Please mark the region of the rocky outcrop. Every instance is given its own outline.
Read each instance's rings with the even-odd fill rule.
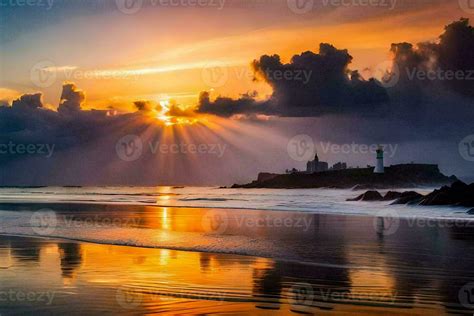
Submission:
[[[423,197],[424,196],[414,191],[407,191],[402,193],[401,194],[399,198],[398,198],[392,203],[390,203],[394,205],[397,204],[415,204],[420,202]]]
[[[384,199],[382,195],[377,191],[367,191],[367,192],[353,199],[349,199],[346,201],[383,201]]]
[[[374,174],[374,168],[363,168],[339,170],[334,170],[310,174],[305,173],[279,174],[261,173],[256,181],[243,185],[234,185],[233,188],[284,188],[288,189],[305,188],[331,188],[350,189],[355,187],[374,190],[375,189],[386,189],[398,187],[410,187],[448,185],[458,180],[455,176],[450,177],[446,176],[440,172],[437,165],[415,164],[405,164],[386,167],[384,174]]]
[[[390,191],[383,196],[377,191],[368,191],[364,193],[353,199],[347,199],[347,201],[396,201],[391,204],[406,204],[411,203],[415,201],[420,201],[423,197],[423,195],[413,191],[402,192]]]
[[[392,204],[412,204],[430,206],[455,206],[470,207],[474,206],[474,183],[468,185],[460,181],[456,181],[450,186],[444,186],[440,189],[435,190],[431,193],[425,196],[413,191],[402,192],[404,193],[389,191],[382,199],[382,195],[376,191],[368,191],[354,199],[348,199],[348,201],[386,201],[395,200]],[[467,212],[474,215],[474,209]]]
[[[448,205],[457,206],[474,207],[474,183],[468,185],[460,181],[457,181],[450,186],[452,187],[444,186],[440,189],[436,190],[424,197],[420,203],[422,205]]]
[[[384,197],[384,200],[387,201],[392,201],[397,199],[401,197],[403,193],[394,191],[388,191]]]

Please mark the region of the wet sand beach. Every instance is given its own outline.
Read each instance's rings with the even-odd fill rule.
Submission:
[[[80,211],[72,205],[51,206],[58,220],[55,231],[35,237],[13,236],[3,226],[0,241],[0,314],[5,315],[20,315],[28,312],[39,314],[150,314],[163,312],[184,315],[221,314],[231,315],[254,314],[343,314],[347,313],[368,314],[382,313],[392,315],[472,314],[471,291],[474,286],[474,228],[471,222],[380,218],[367,216],[350,216],[243,210],[110,206],[98,211],[91,205]],[[23,204],[21,210],[10,207],[10,214],[30,212]],[[28,224],[19,222],[17,234],[26,232]],[[62,218],[64,214],[74,215],[74,225]],[[130,219],[117,228],[117,218]],[[88,234],[93,234],[93,240],[79,242]],[[141,234],[135,241],[133,233]],[[160,243],[168,237],[168,243]]]

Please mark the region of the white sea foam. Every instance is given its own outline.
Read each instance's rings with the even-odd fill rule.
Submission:
[[[361,193],[360,191],[325,189],[302,189],[294,190],[272,189],[222,189],[206,187],[187,187],[183,188],[161,187],[96,187],[74,188],[49,187],[45,188],[0,188],[0,203],[18,202],[37,203],[88,203],[111,204],[148,205],[168,207],[236,208],[245,209],[310,212],[315,213],[357,215],[374,215],[382,208],[405,210],[406,206],[389,206],[387,202],[380,203],[366,202],[346,202],[346,199],[355,197]],[[430,218],[473,218],[465,212],[469,209],[456,207],[409,207],[408,216],[418,216]],[[417,189],[419,193],[425,194],[431,192],[432,188]],[[403,211],[402,215],[408,212]]]
[[[347,198],[354,197],[361,193],[347,190],[311,189],[306,190],[234,189],[199,188],[172,188],[168,187],[148,188],[46,188],[22,189],[16,188],[0,189],[0,234],[31,236],[52,237],[99,243],[209,252],[228,253],[302,260],[301,254],[305,254],[307,250],[294,247],[311,247],[311,245],[285,244],[271,233],[260,238],[245,233],[229,234],[214,234],[190,230],[184,231],[147,226],[113,225],[72,225],[62,218],[54,223],[54,229],[38,232],[31,220],[33,215],[32,208],[27,205],[21,210],[12,209],[11,203],[31,203],[36,209],[41,208],[41,203],[69,203],[86,204],[90,203],[107,204],[148,205],[168,207],[226,208],[230,212],[239,212],[233,209],[243,209],[281,211],[293,211],[302,214],[314,213],[323,214],[362,216],[375,216],[382,211],[394,211],[402,217],[473,220],[473,216],[467,215],[467,208],[409,206],[401,205],[393,206],[388,202],[346,202]],[[310,237],[311,231],[305,236],[303,232],[299,232],[301,240]],[[431,189],[417,190],[421,193],[430,193]],[[70,215],[77,215],[79,211],[70,210]],[[98,210],[92,214],[100,215]]]

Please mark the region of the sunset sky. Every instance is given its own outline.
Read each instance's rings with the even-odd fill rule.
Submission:
[[[382,0],[379,5],[366,5],[364,0],[341,1],[319,0],[204,0],[200,2],[144,0],[84,0],[80,1],[38,0],[37,5],[25,6],[13,1],[3,3],[0,12],[0,129],[3,141],[56,143],[58,153],[48,160],[32,157],[0,157],[0,162],[8,162],[6,182],[40,183],[52,178],[52,183],[128,183],[128,178],[133,183],[227,183],[252,180],[258,171],[282,172],[285,168],[304,167],[304,162],[291,160],[286,150],[289,139],[299,134],[308,134],[317,142],[398,144],[399,151],[388,164],[415,161],[437,163],[448,174],[472,175],[472,163],[459,156],[458,145],[462,138],[474,133],[472,127],[473,81],[453,82],[409,82],[404,76],[395,88],[379,87],[371,78],[381,80],[380,67],[390,69],[394,59],[404,65],[416,59],[420,66],[466,71],[472,68],[472,28],[467,24],[453,27],[445,43],[440,43],[440,36],[450,23],[474,16],[474,11],[467,7],[467,0]],[[144,157],[139,165],[116,161],[115,146],[118,139],[130,134],[176,142],[217,142],[229,148],[220,160],[184,155],[156,159]],[[264,70],[293,69],[311,69],[311,82],[306,86],[265,78]],[[354,166],[371,164],[372,155],[340,155],[322,152],[320,156],[332,163],[343,160]],[[422,42],[432,42],[434,46],[415,46]],[[413,43],[410,47],[392,43]]]
[[[339,48],[347,48],[354,58],[351,69],[365,70],[389,59],[390,43],[405,41],[415,43],[436,39],[446,23],[466,15],[456,1],[416,1],[398,0],[393,10],[389,7],[331,7],[315,2],[313,10],[299,15],[291,10],[291,2],[275,0],[263,1],[224,1],[224,7],[200,7],[185,6],[177,7],[159,6],[146,0],[143,8],[134,14],[124,14],[113,1],[54,1],[50,10],[46,1],[44,7],[14,7],[2,8],[2,98],[10,99],[24,93],[42,90],[45,103],[57,107],[63,81],[72,81],[87,93],[87,107],[101,108],[114,107],[130,111],[133,101],[140,99],[162,100],[171,98],[186,106],[196,105],[200,91],[215,89],[212,93],[235,97],[242,93],[256,90],[266,95],[272,91],[265,83],[253,83],[249,63],[262,54],[278,54],[287,62],[294,54],[317,49],[320,42],[328,42]],[[57,68],[57,80],[48,88],[37,87],[31,80],[31,70],[38,62],[51,61]],[[216,65],[229,66],[230,74],[226,83],[213,86],[203,78],[203,72]]]

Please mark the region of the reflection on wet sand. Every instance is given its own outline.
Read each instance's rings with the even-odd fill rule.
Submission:
[[[280,212],[272,213],[272,218],[292,218],[293,222],[309,223],[300,227],[273,227],[254,225],[242,225],[241,216],[253,224],[266,220],[269,212],[259,211],[234,211],[226,214],[225,231],[202,225],[208,211],[197,209],[153,208],[144,207],[126,211],[109,210],[109,217],[140,218],[140,227],[156,230],[157,237],[164,232],[194,232],[223,238],[244,235],[250,244],[253,240],[269,244],[268,253],[288,254],[288,260],[236,255],[104,245],[19,237],[0,237],[0,291],[14,288],[32,291],[51,291],[55,293],[53,304],[49,307],[36,302],[23,303],[12,300],[0,305],[0,313],[42,310],[58,312],[70,312],[72,306],[80,306],[76,313],[97,313],[107,311],[114,314],[173,312],[173,313],[204,314],[220,313],[239,314],[250,312],[259,314],[290,313],[380,313],[398,315],[457,313],[473,314],[471,310],[459,302],[460,288],[474,280],[474,240],[471,227],[457,226],[417,227],[402,219],[395,234],[384,234],[373,218]],[[88,214],[79,212],[74,214],[78,219]]]

